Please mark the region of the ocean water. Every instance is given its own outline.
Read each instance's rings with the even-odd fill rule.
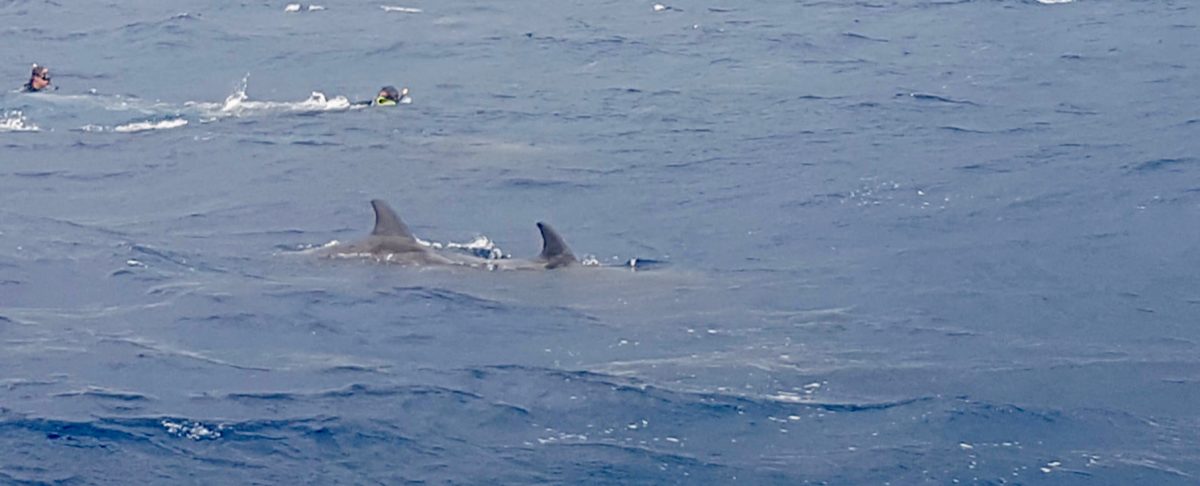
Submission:
[[[894,0],[693,2],[575,1],[308,3],[0,0],[0,129],[0,484],[1197,484],[1200,475],[1200,7],[1189,1]],[[578,253],[604,265],[543,272],[410,267],[316,257],[306,250],[368,233],[373,198],[388,200],[424,240],[528,257],[540,247],[535,221],[552,222]],[[413,102],[392,108],[354,108],[385,84],[410,87]],[[50,66],[56,92],[17,92],[33,62]]]

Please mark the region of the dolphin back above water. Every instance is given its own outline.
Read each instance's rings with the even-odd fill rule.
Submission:
[[[321,255],[327,257],[352,257],[356,256],[371,257],[384,262],[408,265],[456,265],[494,269],[552,269],[570,266],[578,261],[562,237],[548,224],[541,222],[537,223],[543,239],[543,247],[539,255],[530,259],[488,259],[465,255],[456,255],[443,254],[420,242],[392,208],[384,201],[377,199],[371,201],[375,214],[375,225],[370,235],[361,241],[345,245],[338,244],[321,251]]]

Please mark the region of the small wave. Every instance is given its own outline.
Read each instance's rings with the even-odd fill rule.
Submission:
[[[179,24],[177,21],[197,21],[201,19],[199,14],[194,15],[187,12],[180,12],[160,20],[152,21],[142,21],[130,23],[123,26],[120,30],[128,32],[134,32],[158,29],[168,29]]]
[[[301,4],[295,3],[297,4],[288,4],[283,11],[287,12],[292,13],[301,11],[303,7]],[[321,11],[326,9],[326,7],[319,5],[311,4],[306,7],[306,11]]]
[[[498,245],[486,236],[480,235],[468,242],[464,243],[448,242],[444,243],[438,242],[432,242],[416,239],[420,244],[437,249],[457,250],[468,254],[474,256],[487,259],[498,259],[509,258]]]
[[[761,398],[783,403],[797,404],[834,412],[861,412],[885,410],[934,400],[930,397],[918,397],[891,401],[871,402],[824,402],[811,400],[811,396],[785,392],[781,392]]]
[[[103,341],[127,345],[166,357],[192,360],[218,366],[251,371],[270,371],[270,369],[260,367],[238,364],[211,357],[201,353],[176,348],[144,339],[116,337],[103,338]]]
[[[194,271],[195,269],[185,256],[181,255],[165,250],[161,250],[150,246],[138,244],[132,244],[130,247],[130,252],[143,257],[150,257],[159,261],[154,263],[161,263],[165,262],[174,264],[190,271]],[[142,265],[146,265],[145,263],[139,260]]]
[[[607,262],[601,261],[596,255],[586,254],[579,257],[579,264],[584,267],[598,267],[627,269],[632,271],[649,270],[658,269],[667,266],[669,262],[653,259],[635,257],[623,260],[616,256],[612,257],[613,262]]]
[[[147,121],[131,123],[117,126],[112,129],[113,132],[122,133],[134,133],[146,131],[174,129],[187,125],[187,119],[177,118],[157,121]]]
[[[160,423],[168,433],[180,437],[198,441],[201,440],[212,440],[219,439],[226,428],[224,424],[220,424],[215,427],[210,427],[196,421],[181,420],[177,422],[165,419]]]
[[[38,380],[19,378],[12,378],[8,379],[0,380],[0,388],[10,391],[20,388],[31,387],[40,387],[58,384],[61,381],[53,380]],[[0,315],[0,322],[3,322],[5,318]]]
[[[142,442],[149,440],[141,435],[124,430],[121,426],[100,420],[94,421],[74,421],[22,416],[5,417],[0,414],[0,428],[7,430],[26,430],[44,433],[47,440],[71,440],[75,443],[74,447],[104,447],[97,444],[115,441]]]
[[[21,111],[6,111],[0,121],[0,132],[34,132],[41,131],[39,127],[28,120]]]
[[[377,397],[389,398],[398,397],[405,401],[419,399],[454,402],[459,404],[472,403],[480,403],[497,412],[527,416],[531,413],[527,408],[501,401],[496,401],[474,392],[443,386],[414,384],[381,386],[358,383],[351,383],[345,386],[331,389],[317,390],[235,392],[216,397],[237,401],[254,402],[262,401],[271,402],[301,402],[310,403],[321,400],[342,400],[350,398]]]
[[[411,13],[422,13],[422,10],[418,8],[414,8],[398,6],[384,5],[380,5],[380,8],[386,12]]]
[[[934,94],[915,92],[909,93],[901,93],[897,94],[898,97],[902,96],[906,96],[923,101],[933,101],[951,104],[956,104],[978,106],[977,103],[967,100],[960,100]]]
[[[1135,172],[1152,172],[1164,170],[1174,172],[1178,172],[1182,170],[1182,166],[1195,163],[1200,160],[1196,158],[1162,158],[1129,165],[1125,167]]]
[[[234,116],[234,117],[273,112],[316,112],[349,110],[353,107],[349,100],[343,96],[328,98],[324,93],[313,91],[307,100],[293,102],[251,101],[243,89],[231,94],[222,104],[212,103],[190,102],[186,105],[196,107],[202,110],[205,116],[216,118]]]
[[[439,288],[416,286],[410,287],[396,287],[388,291],[378,291],[377,295],[394,296],[398,297],[402,296],[430,302],[489,311],[501,311],[508,310],[512,307],[500,301],[470,295],[466,293]]]
[[[981,134],[992,133],[985,130],[974,129],[970,128],[949,125],[945,126],[937,127],[940,129],[953,132],[966,133]]]
[[[277,247],[281,250],[279,254],[283,254],[285,255],[292,254],[302,255],[309,254],[316,254],[322,250],[332,248],[342,244],[340,241],[335,239],[330,241],[327,243],[318,245],[306,244],[291,246],[283,246]]]
[[[553,188],[563,187],[578,188],[587,188],[591,185],[562,180],[517,177],[517,178],[506,179],[501,182],[505,186],[522,189],[530,189]]]
[[[628,268],[632,270],[648,270],[661,268],[667,266],[668,262],[661,260],[646,258],[642,258],[634,257],[624,262],[620,267]],[[599,262],[593,255],[587,260],[581,260],[581,264],[586,266],[593,261],[593,266],[600,266]]]
[[[363,107],[352,104],[345,96],[337,96],[329,99],[324,93],[317,91],[312,92],[307,100],[291,102],[257,101],[250,100],[247,93],[249,77],[248,73],[233,91],[222,103],[191,101],[184,103],[185,107],[196,109],[200,111],[201,118],[206,122],[229,117],[237,117],[264,113],[283,112],[309,113],[331,111],[339,111]],[[405,96],[400,103],[411,103],[411,99]]]
[[[717,391],[682,388],[648,383],[637,378],[590,371],[575,371],[516,365],[492,365],[466,370],[480,380],[496,383],[505,383],[511,380],[527,383],[539,380],[551,380],[571,383],[575,386],[625,396],[622,403],[633,403],[639,400],[650,400],[703,410],[705,414],[721,414],[736,415],[760,413],[777,416],[786,416],[803,409],[819,412],[852,413],[870,413],[910,407],[919,407],[942,401],[940,397],[924,396],[906,397],[889,400],[835,401],[813,399],[813,393],[822,386],[818,383],[806,385],[803,394],[780,391],[772,394],[746,394],[728,390]],[[574,390],[567,393],[579,393],[583,390]]]
[[[1067,103],[1059,103],[1055,110],[1056,113],[1060,113],[1078,115],[1097,115],[1097,112],[1080,106]]]
[[[116,94],[103,94],[94,89],[85,94],[34,93],[27,96],[37,97],[39,104],[47,104],[77,111],[83,109],[96,109],[113,112],[132,112],[147,116],[157,116],[161,117],[174,116],[178,115],[178,106],[162,101],[146,100],[131,96]]]
[[[950,125],[937,127],[941,130],[960,133],[979,134],[995,134],[1018,133],[1026,131],[1026,129],[1019,127],[995,130],[989,130]]]
[[[1118,457],[1114,459],[1116,462],[1167,474],[1178,478],[1191,479],[1195,478],[1192,474],[1172,466],[1157,458],[1139,457]]]
[[[52,395],[55,397],[74,397],[83,396],[123,401],[144,401],[153,400],[153,397],[139,393],[109,389],[101,387],[89,386],[86,389],[62,392]]]
[[[870,41],[875,42],[886,43],[890,42],[886,39],[873,37],[861,34],[854,32],[848,31],[842,33],[842,36],[855,39]]]

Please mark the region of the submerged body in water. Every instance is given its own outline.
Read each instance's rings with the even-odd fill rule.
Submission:
[[[391,207],[380,199],[370,201],[375,213],[375,225],[370,235],[362,241],[345,245],[336,245],[321,249],[319,254],[328,257],[369,257],[382,262],[419,266],[442,265],[455,265],[479,268],[511,270],[526,269],[552,269],[570,266],[577,263],[577,259],[561,236],[548,224],[542,222],[536,223],[543,239],[543,249],[536,257],[528,259],[487,259],[473,256],[440,252],[419,241]]]

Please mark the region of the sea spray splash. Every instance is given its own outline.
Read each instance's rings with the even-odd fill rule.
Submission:
[[[5,111],[2,118],[0,116],[0,132],[33,132],[40,131],[39,127],[28,120],[21,111],[13,110],[15,111]]]

